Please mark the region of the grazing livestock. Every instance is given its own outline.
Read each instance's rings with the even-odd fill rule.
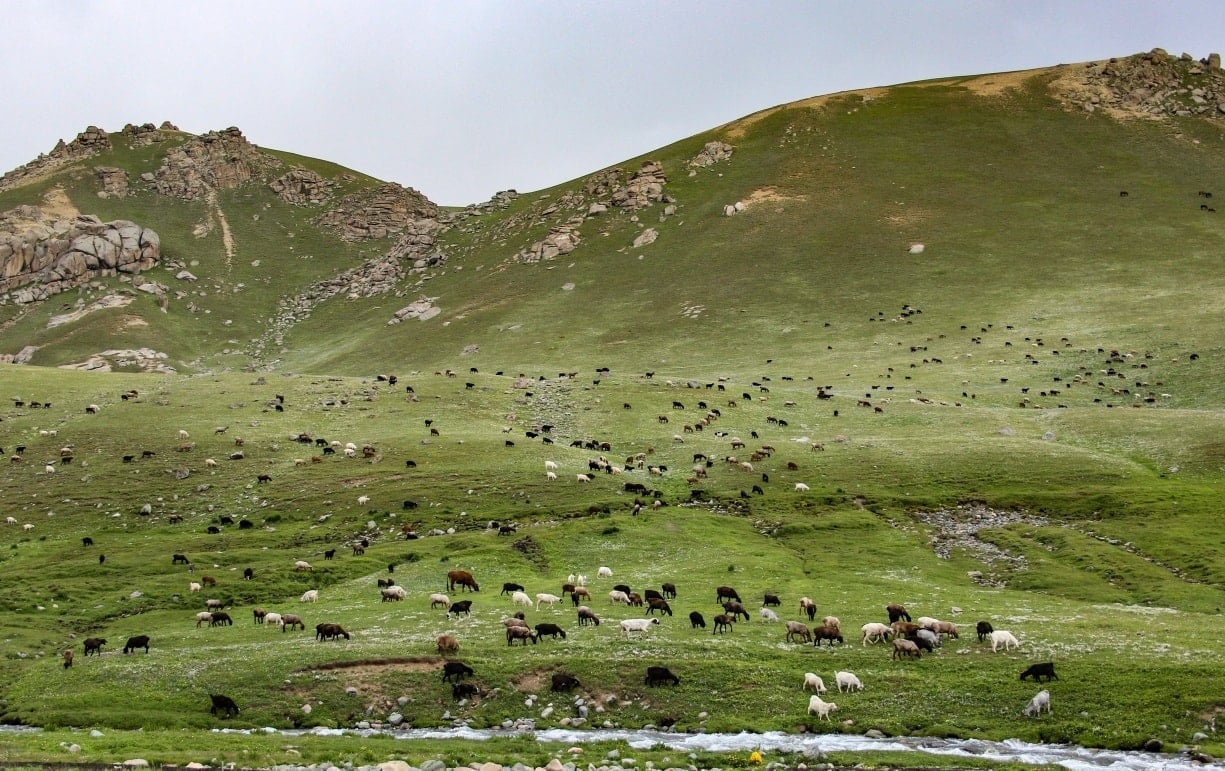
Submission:
[[[448,572],[447,576],[448,580],[448,591],[454,591],[458,585],[472,591],[479,591],[479,586],[473,577],[471,573],[461,570],[453,570]]]
[[[548,593],[538,593],[536,596],[536,609],[539,610],[543,604],[549,604],[551,607],[561,600],[560,596]]]
[[[438,653],[442,655],[458,651],[460,647],[458,639],[453,635],[445,635],[439,635],[436,639],[436,645]]]
[[[264,622],[269,628],[274,627],[282,626],[283,622],[283,618],[281,614],[273,612],[267,612],[264,618]],[[284,631],[283,626],[281,631]]]
[[[221,611],[216,611],[211,614],[210,628],[221,625],[226,626],[232,626],[233,624],[232,618],[226,613]]]
[[[150,645],[150,639],[148,635],[131,636],[127,641],[123,649],[123,654],[133,653],[139,648],[144,648],[148,654]]]
[[[850,672],[844,671],[839,671],[835,673],[836,684],[840,693],[846,691],[864,691],[864,686],[857,676]]]
[[[517,605],[532,606],[533,602],[529,595],[522,591],[515,591],[511,596],[512,604]]]
[[[800,622],[792,621],[787,621],[785,626],[787,631],[785,640],[792,643],[797,638],[802,642],[812,642],[811,634],[806,625]]]
[[[551,680],[551,692],[567,692],[579,687],[581,685],[578,679],[574,675],[566,673],[553,673]]]
[[[807,690],[811,687],[814,692],[819,693],[825,693],[827,690],[822,678],[814,673],[809,672],[804,674],[803,690]]]
[[[668,668],[660,666],[648,666],[644,682],[647,685],[653,687],[666,684],[670,682],[673,685],[679,685],[679,677],[672,673]]]
[[[618,590],[613,590],[608,593],[610,603],[629,605],[629,597],[625,592]]]
[[[810,621],[814,620],[817,604],[810,598],[805,596],[800,598],[799,603],[800,610],[806,614]]]
[[[777,622],[780,620],[778,615],[773,610],[763,607],[759,609],[760,618],[764,622]]]
[[[559,636],[563,639],[567,638],[564,630],[556,624],[548,623],[542,623],[535,626],[535,630],[538,639],[548,636],[555,639]]]
[[[1031,676],[1038,683],[1043,682],[1043,676],[1048,681],[1055,679],[1059,679],[1055,672],[1053,662],[1045,662],[1031,665],[1019,675],[1022,682]]]
[[[188,559],[185,555],[176,553],[172,555],[172,564],[190,564]]]
[[[316,639],[319,641],[333,640],[342,637],[348,641],[351,635],[338,624],[332,623],[321,623],[316,626]]]
[[[726,600],[733,600],[737,602],[742,600],[734,588],[726,586],[719,586],[716,590],[716,603],[722,603]]]
[[[713,629],[712,634],[720,633],[725,631],[730,632],[732,628],[736,617],[726,614],[721,614],[714,617],[713,622]]]
[[[294,570],[300,572],[312,571],[313,567],[307,561],[299,560],[294,562]]]
[[[979,643],[983,642],[986,638],[990,636],[994,630],[991,624],[986,621],[980,621],[975,625]]]
[[[704,618],[700,612],[694,611],[689,614],[689,618],[691,622],[691,628],[699,628],[706,629],[706,624]]]
[[[814,694],[810,698],[807,711],[809,715],[815,714],[823,719],[830,720],[829,714],[839,708],[836,703],[822,701],[819,695]]]
[[[914,641],[895,637],[893,644],[892,658],[895,660],[902,657],[917,658],[921,658],[922,653],[918,646]]]
[[[308,602],[312,603],[317,602],[319,595],[318,590],[312,589],[303,593],[300,598],[300,602]]]
[[[451,604],[447,611],[448,615],[453,615],[457,616],[461,614],[466,615],[470,615],[472,600],[463,600]]]
[[[674,615],[668,603],[661,598],[651,598],[647,600],[648,607],[647,614],[650,615],[657,611],[670,616]]]
[[[891,624],[901,620],[908,622],[912,620],[910,615],[903,605],[897,604],[889,604],[886,609],[888,614],[889,620]]]
[[[239,709],[232,698],[224,695],[216,694],[210,694],[211,706],[210,713],[216,715],[220,711],[222,718],[228,718],[239,714]]]
[[[862,644],[866,646],[870,642],[886,642],[893,633],[893,630],[887,625],[877,622],[871,622],[861,626],[861,631],[863,635]]]
[[[841,644],[845,642],[838,626],[832,626],[823,625],[813,628],[812,633],[815,646],[820,647],[822,640],[828,640],[831,648],[835,641]]]
[[[84,656],[95,655],[101,655],[101,647],[108,642],[105,638],[88,638],[84,640]]]
[[[449,608],[451,601],[447,595],[439,593],[433,593],[429,596],[431,609],[439,607],[444,607]]]
[[[992,648],[992,652],[997,652],[999,647],[1003,646],[1006,652],[1014,648],[1019,647],[1019,641],[1010,631],[998,630],[991,632],[990,636]]]
[[[795,485],[795,492],[806,492],[810,490],[810,487],[806,484],[798,481]]]
[[[661,586],[662,594],[665,599],[674,599],[677,597],[676,586],[672,583],[663,583]]]
[[[304,621],[297,614],[282,614],[280,617],[280,623],[283,633],[294,629],[298,629],[304,631],[305,627]],[[273,616],[270,612],[269,617]]]
[[[777,607],[782,605],[778,595],[766,593],[763,599],[763,606],[769,607],[772,606]]]
[[[401,601],[406,598],[407,592],[403,587],[397,586],[392,586],[381,589],[381,602],[394,601]]]
[[[611,578],[613,575],[611,568],[604,566],[600,566],[597,571],[597,576],[600,578]]]
[[[203,624],[210,623],[212,620],[212,613],[207,611],[203,611],[196,614],[196,628],[199,628]]]
[[[1038,717],[1044,711],[1049,714],[1051,712],[1050,697],[1050,692],[1044,689],[1035,695],[1023,710],[1023,714],[1029,717]]]
[[[452,693],[453,697],[456,701],[460,701],[474,697],[479,696],[481,693],[478,687],[472,683],[461,682],[452,685]]]
[[[750,619],[750,615],[745,607],[739,601],[730,601],[723,604],[724,611],[731,615],[734,619],[738,619],[742,615],[746,621]]]
[[[189,591],[194,592],[198,592],[202,590],[202,585],[197,582],[189,582]]]
[[[264,624],[268,613],[265,608],[257,607],[253,609],[253,620],[255,624]]]
[[[523,592],[525,587],[519,584],[507,582],[503,584],[503,588],[499,595],[511,594],[515,592]]]
[[[620,627],[622,632],[627,638],[633,632],[647,632],[652,624],[658,625],[660,623],[659,619],[654,617],[649,619],[643,618],[621,620]]]
[[[514,626],[506,628],[506,635],[508,646],[513,645],[516,640],[520,641],[522,645],[526,645],[529,639],[533,645],[537,644],[537,637],[536,633],[526,627]]]
[[[600,620],[588,606],[580,606],[577,611],[578,622],[581,627],[589,624],[600,625]]]
[[[249,567],[244,569],[243,574],[243,580],[253,580],[254,572],[252,568]]]
[[[474,670],[467,665],[461,662],[448,661],[444,665],[442,679],[445,683],[453,678],[457,682],[466,677],[474,676]]]
[[[62,655],[63,661],[63,668],[67,669],[72,666],[74,657],[74,651],[71,649],[64,650]]]

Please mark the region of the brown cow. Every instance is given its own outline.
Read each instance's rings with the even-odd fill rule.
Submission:
[[[473,577],[471,573],[461,570],[453,570],[448,572],[447,576],[448,580],[448,591],[454,591],[457,585],[464,587],[473,591],[479,591],[479,586]]]

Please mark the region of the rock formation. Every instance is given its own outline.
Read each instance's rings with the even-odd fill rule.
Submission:
[[[435,220],[438,215],[438,207],[413,188],[406,188],[394,183],[386,183],[373,190],[361,191],[344,196],[336,205],[317,220],[318,224],[338,230],[341,238],[352,241],[377,239],[402,232],[412,223],[422,219]]]
[[[106,132],[95,126],[89,126],[72,141],[67,144],[61,139],[49,154],[40,154],[36,159],[13,170],[0,177],[0,191],[7,190],[74,162],[89,158],[111,149],[112,143]]]
[[[332,196],[330,190],[333,184],[331,181],[308,169],[296,167],[269,183],[269,187],[283,200],[293,205],[310,205],[322,203]]]
[[[718,141],[707,142],[704,148],[688,163],[692,167],[706,167],[722,161],[729,160],[732,156],[734,149],[733,145]]]
[[[81,215],[72,220],[48,220],[34,207],[20,207],[0,215],[0,304],[11,302],[22,304],[38,301],[86,282],[96,277],[117,274],[137,274],[158,264],[161,258],[160,239],[154,231],[124,220],[103,223],[93,215]]]
[[[99,186],[98,196],[103,198],[126,197],[129,189],[127,173],[118,167],[99,166],[93,169]]]
[[[1225,120],[1225,71],[1221,70],[1219,54],[1210,54],[1206,59],[1196,60],[1187,53],[1175,58],[1160,48],[1149,52],[1103,62],[1091,62],[1055,80],[1055,87],[1069,107],[1094,112],[1100,109],[1115,115],[1200,117]]]
[[[154,173],[153,188],[160,194],[188,200],[195,200],[205,195],[209,189],[232,189],[280,165],[280,161],[261,152],[246,140],[239,129],[232,127],[219,132],[213,131],[191,138],[182,145],[168,151],[159,169]]]

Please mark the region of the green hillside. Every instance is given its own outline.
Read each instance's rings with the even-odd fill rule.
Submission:
[[[1224,225],[1209,194],[1225,170],[1225,125],[1215,116],[1080,107],[1082,64],[1047,70],[903,85],[785,104],[546,190],[443,213],[413,192],[391,191],[416,209],[392,232],[356,237],[386,186],[329,163],[268,150],[252,179],[189,202],[139,181],[191,138],[178,132],[148,147],[112,133],[112,149],[0,192],[0,211],[33,205],[134,222],[159,233],[162,264],[136,280],[106,275],[40,302],[0,304],[1,354],[37,345],[29,365],[0,368],[0,586],[0,721],[55,728],[145,729],[149,738],[82,745],[85,758],[112,763],[133,747],[152,747],[150,761],[187,762],[209,727],[346,727],[400,713],[405,725],[490,727],[529,716],[539,725],[665,725],[692,731],[824,731],[1064,742],[1133,749],[1148,741],[1225,752],[1210,729],[1225,706],[1225,654],[1216,631],[1225,599],[1225,538],[1217,524],[1225,490]],[[507,581],[557,595],[571,574],[586,574],[600,626],[580,626],[570,602],[526,610],[528,622],[562,625],[567,639],[508,647],[501,620],[519,608],[497,590]],[[960,625],[960,636],[918,660],[893,660],[890,645],[861,645],[861,625],[884,620],[887,603]],[[805,646],[757,615],[764,594],[780,595],[779,621],[800,620],[801,595],[841,621],[844,646]],[[675,582],[674,614],[640,636],[622,635],[616,622],[645,612],[610,603],[607,592],[622,581],[637,592]],[[855,671],[865,691],[825,696],[840,705],[829,724],[805,713],[804,672],[819,673],[832,690],[835,670]],[[435,637],[454,633],[482,695],[458,704],[441,675]],[[457,567],[480,580],[470,615],[451,616],[428,601]],[[1016,678],[1030,663],[1055,661],[1054,712],[1035,721],[1020,711],[1039,686]],[[1121,61],[1115,83],[1152,65],[1196,88],[1223,75],[1151,55]],[[115,348],[156,350],[170,371],[149,372],[113,354],[109,373],[60,370]],[[320,203],[289,203],[267,184],[297,167],[329,190]],[[725,634],[712,634],[718,585],[735,586],[752,616]],[[583,699],[602,708],[580,720],[571,695],[549,693],[550,675],[576,674]],[[9,760],[63,760],[51,739],[18,738]],[[272,745],[208,755],[235,763],[296,762]],[[973,633],[978,620],[1018,636],[1020,649],[996,653]],[[99,197],[96,165],[126,170],[129,195]],[[252,623],[253,608],[303,615],[305,633]],[[194,623],[206,599],[220,599],[236,623],[214,628]],[[50,326],[51,319],[116,293],[132,302]],[[243,711],[226,722],[208,712],[210,692],[231,695]],[[671,666],[679,687],[646,687],[645,665]],[[404,602],[381,602],[376,580],[390,578],[408,591]],[[342,623],[351,639],[316,641],[321,622]],[[121,654],[128,636],[150,635],[150,653]],[[420,299],[437,313],[387,323]],[[84,638],[106,637],[101,657],[84,656]],[[551,232],[578,245],[548,252]],[[135,289],[142,279],[166,285],[163,294]],[[390,260],[405,273],[380,285]]]

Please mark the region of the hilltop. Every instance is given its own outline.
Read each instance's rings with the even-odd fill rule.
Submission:
[[[436,206],[422,191],[253,143],[237,127],[193,136],[168,123],[89,130],[0,179],[0,323],[6,403],[0,409],[3,610],[0,720],[53,727],[146,728],[141,738],[81,744],[89,757],[110,763],[124,746],[155,744],[165,762],[196,759],[177,746],[180,728],[217,728],[207,695],[229,694],[243,710],[227,725],[295,727],[402,724],[671,725],[686,731],[810,730],[1066,741],[1102,746],[1223,749],[1211,731],[1224,708],[1219,616],[1225,597],[1225,539],[1216,525],[1225,477],[1225,278],[1220,259],[1225,231],[1212,185],[1225,171],[1225,75],[1215,54],[1201,60],[1154,51],[1118,59],[858,90],[773,107],[540,192],[503,191],[461,210]],[[586,573],[601,627],[578,626],[572,607],[527,609],[528,620],[562,624],[568,638],[508,647],[500,620],[516,609],[497,587],[518,582],[534,597]],[[897,661],[858,635],[892,603],[961,625],[962,635],[917,661]],[[804,646],[756,613],[766,593],[781,596],[780,620],[798,619],[802,595],[842,621],[843,647]],[[607,593],[621,581],[638,591],[676,583],[675,613],[640,639],[620,634],[616,621],[645,611],[611,604]],[[802,674],[854,670],[869,687],[839,696],[838,723],[805,714]],[[441,680],[437,635],[456,634],[482,695],[458,703]],[[692,610],[713,622],[719,585],[736,587],[755,616],[725,635],[689,625]],[[471,615],[429,607],[453,567],[480,579]],[[1035,689],[1018,672],[1054,660],[1053,715],[1025,720],[1020,711]],[[970,631],[980,619],[1018,634],[1021,650],[995,654]],[[255,608],[304,616],[306,635],[253,624]],[[237,623],[196,626],[205,599],[219,599]],[[645,663],[673,666],[679,687],[646,687]],[[581,702],[548,693],[552,673],[576,675]],[[63,759],[51,738],[24,743],[20,759]],[[352,638],[314,640],[309,629],[339,622]],[[119,653],[130,635],[151,636],[150,653]],[[380,601],[379,579],[405,587],[405,601]],[[102,657],[84,657],[83,639],[107,638]],[[262,763],[289,762],[280,746],[263,749]]]

